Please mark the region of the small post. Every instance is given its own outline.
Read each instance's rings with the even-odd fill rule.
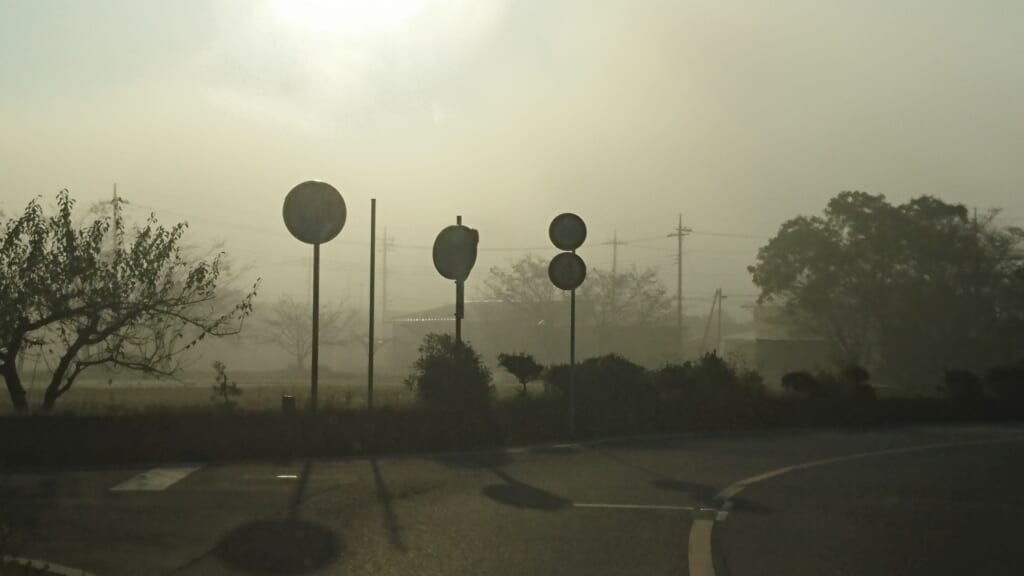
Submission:
[[[311,412],[316,412],[317,408],[318,390],[318,357],[319,335],[319,309],[320,243],[315,243],[314,248],[313,288],[312,344],[311,375],[311,389],[310,408]]]
[[[374,363],[375,335],[375,275],[376,231],[376,199],[371,199],[370,264],[369,295],[369,316],[368,339],[367,406],[369,412],[373,410]]]

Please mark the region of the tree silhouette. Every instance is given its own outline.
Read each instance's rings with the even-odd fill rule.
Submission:
[[[523,397],[527,397],[527,385],[531,382],[538,380],[542,376],[544,367],[535,361],[534,356],[524,353],[508,354],[502,353],[498,357],[499,365],[510,373],[515,377],[522,387],[520,395]]]
[[[80,226],[72,218],[74,202],[66,190],[58,193],[56,213],[46,216],[38,200],[31,201],[21,216],[6,220],[0,236],[0,368],[15,410],[27,410],[27,402],[16,359],[23,350],[37,346],[57,358],[41,407],[50,411],[59,397],[69,391],[79,375],[90,367],[104,365],[167,376],[179,370],[179,355],[205,337],[238,334],[244,318],[250,314],[256,286],[233,305],[224,306],[217,293],[222,276],[223,253],[204,259],[185,258],[180,243],[186,224],[163,227],[151,215],[145,224],[127,232],[119,215],[100,214]],[[109,232],[118,238],[113,247],[106,247],[104,239]]]

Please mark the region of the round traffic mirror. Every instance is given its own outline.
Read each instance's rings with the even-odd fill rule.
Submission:
[[[286,196],[283,208],[283,215],[286,227],[292,235],[301,241],[310,244],[320,244],[325,243],[336,237],[344,226],[347,215],[346,205],[340,193],[332,185],[319,181],[306,181],[294,187]]]
[[[578,215],[571,213],[564,213],[555,217],[552,221],[549,227],[549,237],[552,243],[558,248],[562,250],[571,251],[577,249],[584,243],[587,233],[587,229],[585,223]]]
[[[462,281],[467,279],[475,263],[477,256],[477,247],[479,240],[479,234],[477,230],[460,225],[451,225],[443,229],[436,238],[433,247],[433,261],[436,269],[444,277],[451,280]]]
[[[573,290],[579,287],[583,282],[586,276],[586,265],[582,258],[576,254],[571,252],[562,252],[554,257],[550,262],[548,272],[550,281],[558,288],[562,290]]]

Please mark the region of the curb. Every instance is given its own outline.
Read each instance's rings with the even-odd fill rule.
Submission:
[[[0,567],[12,564],[30,569],[42,571],[41,574],[52,574],[60,576],[96,576],[86,571],[57,564],[38,559],[34,559],[4,555],[0,560]]]

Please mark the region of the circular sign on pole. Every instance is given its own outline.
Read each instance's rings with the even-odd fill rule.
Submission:
[[[571,252],[562,252],[554,257],[550,263],[548,271],[549,277],[552,283],[558,288],[565,291],[574,290],[582,284],[586,276],[586,265],[582,258],[576,254]]]
[[[344,226],[347,215],[346,205],[340,193],[332,185],[319,181],[306,181],[296,186],[287,194],[283,208],[284,221],[290,233],[300,241],[310,244],[321,244],[329,241],[338,235]]]
[[[583,220],[577,215],[573,213],[564,213],[555,217],[552,221],[549,227],[549,236],[552,243],[558,248],[562,250],[571,251],[577,249],[584,243],[587,233],[587,229]]]
[[[477,247],[479,240],[479,234],[477,230],[460,225],[452,225],[443,229],[436,238],[433,247],[433,261],[436,269],[445,278],[457,281],[466,281],[475,263],[477,256]]]

